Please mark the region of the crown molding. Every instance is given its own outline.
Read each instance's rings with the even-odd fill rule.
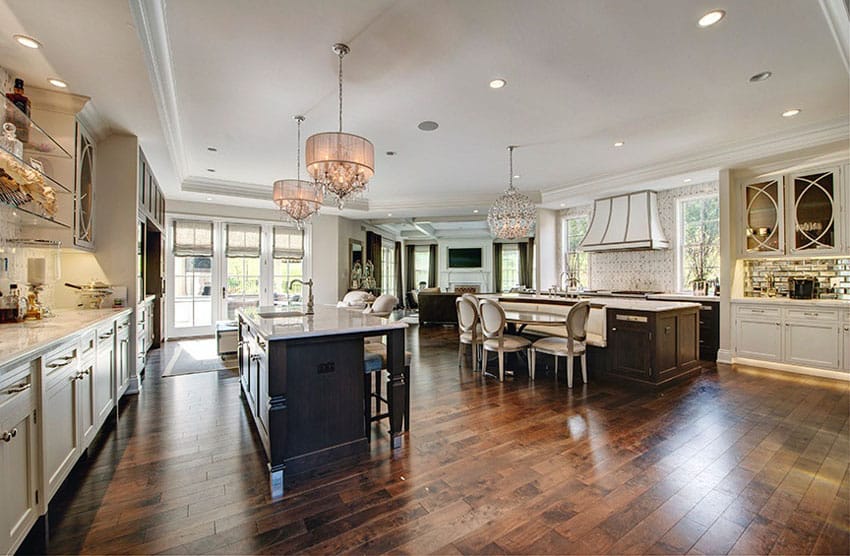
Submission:
[[[109,124],[96,109],[93,101],[90,101],[83,106],[81,111],[77,114],[77,118],[94,138],[96,142],[100,142],[110,135],[113,130]]]
[[[489,207],[500,194],[482,194],[453,197],[440,196],[435,198],[434,196],[402,200],[396,200],[380,198],[372,198],[369,202],[369,209],[375,211],[409,210],[460,209],[468,209],[475,206],[482,206]],[[535,204],[541,204],[543,194],[539,191],[521,191]]]
[[[850,13],[850,9],[844,0],[819,0],[820,5],[828,25],[835,41],[841,58],[847,71],[850,72]]]
[[[271,202],[273,191],[271,186],[226,180],[221,180],[191,176],[182,180],[181,191],[228,197],[266,201]],[[370,205],[368,199],[354,199],[345,201],[345,210],[362,211],[370,211]],[[324,200],[323,207],[334,208],[338,207],[335,200],[329,197]]]
[[[165,0],[129,0],[131,14],[138,33],[144,58],[151,82],[155,102],[165,138],[167,148],[178,179],[182,182],[189,173],[181,129],[176,88],[176,81],[168,35],[165,11]]]
[[[543,191],[543,203],[547,204],[568,201],[576,191],[586,191],[591,188],[597,196],[603,196],[607,192],[626,186],[633,186],[683,173],[713,169],[730,168],[753,161],[802,149],[832,143],[850,138],[850,129],[847,116],[841,118],[803,127],[781,135],[777,134],[749,140],[730,142],[710,150],[704,150],[697,154],[622,173],[601,174]]]

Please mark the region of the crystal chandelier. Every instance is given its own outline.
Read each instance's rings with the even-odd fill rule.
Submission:
[[[509,145],[509,186],[505,192],[497,198],[495,202],[489,210],[487,220],[491,234],[499,239],[512,240],[529,236],[533,234],[536,218],[536,209],[530,198],[518,191],[513,184],[513,150],[517,147]]]
[[[292,117],[297,121],[297,179],[288,179],[275,181],[273,189],[273,202],[301,229],[306,221],[314,214],[318,212],[323,202],[323,193],[320,185],[307,181],[300,180],[300,169],[301,155],[300,151],[301,131],[301,123],[306,119],[300,115]]]
[[[374,174],[374,147],[370,141],[360,136],[342,132],[343,75],[342,70],[342,59],[350,50],[346,44],[335,44],[332,49],[339,57],[339,131],[318,133],[308,138],[306,144],[306,163],[308,172],[329,193],[336,197],[339,208],[342,209],[346,199],[351,198],[365,191],[369,180]]]

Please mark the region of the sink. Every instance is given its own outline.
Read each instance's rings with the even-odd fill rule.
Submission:
[[[262,318],[276,318],[297,317],[301,317],[305,316],[305,313],[301,311],[271,311],[267,312],[258,312],[257,315]]]

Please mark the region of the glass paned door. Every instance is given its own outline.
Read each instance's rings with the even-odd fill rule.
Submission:
[[[837,244],[835,219],[836,197],[836,180],[837,172],[833,171],[820,172],[794,176],[791,182],[793,202],[792,210],[793,232],[791,239],[791,247],[792,251],[833,250]]]
[[[212,257],[174,256],[174,286],[173,303],[174,327],[178,334],[183,333],[190,336],[193,332],[188,329],[210,328],[212,324],[213,304],[212,298],[213,288]]]
[[[782,183],[778,178],[744,185],[744,201],[746,226],[745,249],[746,253],[783,253],[784,245],[782,229]]]
[[[242,307],[259,306],[260,296],[260,258],[250,257],[227,257],[226,272],[226,285],[223,293],[225,302],[227,319],[236,319],[236,309]]]

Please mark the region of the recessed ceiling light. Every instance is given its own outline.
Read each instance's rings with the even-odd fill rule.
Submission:
[[[565,207],[566,203],[562,202],[561,204],[560,202],[560,207]]]
[[[498,89],[502,88],[506,85],[506,81],[500,78],[498,79],[491,80],[489,84],[490,88],[494,89]]]
[[[690,178],[686,178],[682,181],[685,183],[689,183],[693,180]]]
[[[423,121],[418,124],[418,128],[423,131],[432,131],[436,130],[439,126],[438,122],[430,121]]]
[[[788,118],[788,117],[792,117],[798,115],[801,111],[801,109],[800,109],[794,108],[796,109],[791,109],[787,110],[782,113],[782,116]]]
[[[208,146],[207,149],[208,151],[212,152],[216,152],[219,150],[216,147],[212,146]]]
[[[478,209],[474,209],[473,212],[473,214],[478,214],[479,212],[479,210]]]
[[[764,81],[768,79],[772,76],[772,72],[768,71],[765,71],[752,75],[749,79],[750,82],[759,82]]]
[[[395,151],[386,151],[385,155],[386,154],[388,156],[394,156],[398,153]]]
[[[206,198],[207,201],[211,201],[212,199],[212,197],[206,197]]]
[[[212,168],[207,168],[207,172],[213,173],[217,171],[216,170]]]
[[[56,78],[48,78],[48,82],[52,85],[59,88],[67,88],[68,84],[64,81]]]
[[[711,26],[717,23],[722,20],[726,16],[726,12],[722,10],[713,10],[703,15],[698,21],[698,25],[703,28]]]
[[[392,213],[388,213],[387,215],[388,217],[392,217],[393,215]]]
[[[520,175],[516,174],[518,175],[513,175],[513,179],[520,179]]]
[[[618,141],[613,144],[614,147],[620,147],[624,146],[624,141]]]
[[[37,49],[42,46],[40,42],[33,38],[25,35],[20,34],[16,34],[12,36],[19,44],[25,47],[33,49]]]

